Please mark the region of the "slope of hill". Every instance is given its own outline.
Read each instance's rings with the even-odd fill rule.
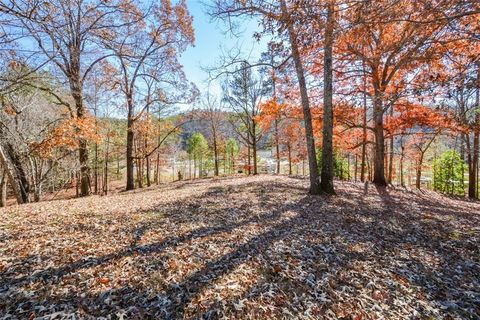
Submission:
[[[381,190],[352,183],[338,183],[338,195],[334,197],[307,196],[305,179],[265,175],[254,177],[212,179],[176,183],[145,190],[109,196],[47,202],[7,208],[0,211],[0,319],[22,318],[57,319],[73,315],[77,318],[93,318],[103,316],[109,318],[233,318],[378,319],[430,318],[435,319],[478,319],[480,315],[480,204],[446,198],[433,193]]]

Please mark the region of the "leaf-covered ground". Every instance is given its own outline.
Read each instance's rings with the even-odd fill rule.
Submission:
[[[217,318],[240,319],[480,319],[480,204],[447,198],[431,193],[368,189],[361,184],[338,183],[338,195],[334,197],[307,196],[305,179],[261,175],[257,177],[214,179],[176,183],[146,190],[103,197],[55,201],[7,208],[0,212],[0,319],[58,319],[67,318],[150,319]]]

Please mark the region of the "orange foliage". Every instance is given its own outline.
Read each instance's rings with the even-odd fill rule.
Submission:
[[[79,118],[78,117],[69,119],[63,121],[53,128],[41,142],[32,144],[32,148],[39,156],[47,158],[50,157],[56,148],[65,148],[69,150],[74,150],[78,149],[80,140],[93,141],[98,141],[101,137],[96,133],[95,118],[88,116],[83,117]]]

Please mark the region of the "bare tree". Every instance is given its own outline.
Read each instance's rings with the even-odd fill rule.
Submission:
[[[260,75],[254,73],[252,68],[248,68],[244,63],[225,83],[223,87],[223,100],[226,104],[234,113],[231,121],[235,130],[248,149],[248,155],[249,173],[251,164],[253,169],[253,175],[258,174],[257,159],[257,154],[258,144],[263,135],[263,130],[259,124],[257,118],[260,113],[260,104],[264,95],[268,92],[267,84]],[[254,161],[252,165],[251,159]]]
[[[127,139],[126,156],[127,178],[126,190],[131,190],[135,188],[134,179],[134,128],[136,121],[157,104],[171,104],[189,101],[197,94],[193,85],[187,83],[181,67],[178,61],[178,54],[194,41],[192,18],[188,14],[185,1],[179,2],[173,9],[169,1],[162,1],[147,8],[131,8],[137,13],[132,15],[133,21],[118,29],[116,35],[103,40],[103,44],[116,58],[116,63],[120,72],[120,88],[124,95],[127,112]]]
[[[129,13],[129,2],[121,0],[113,1],[83,1],[54,0],[46,2],[28,1],[1,1],[0,6],[0,12],[13,18],[10,24],[14,33],[24,35],[23,41],[29,41],[32,48],[32,54],[43,56],[64,76],[74,103],[64,102],[72,111],[72,115],[78,118],[87,117],[87,111],[84,101],[84,85],[86,79],[97,64],[110,55],[103,53],[97,44],[99,38],[108,37],[117,26],[124,24],[123,19],[117,19]],[[79,138],[78,154],[80,169],[80,195],[84,196],[90,193],[88,150],[87,141]]]

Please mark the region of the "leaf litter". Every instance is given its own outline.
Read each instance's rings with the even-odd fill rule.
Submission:
[[[367,194],[363,185],[346,182],[337,182],[337,196],[307,196],[307,180],[283,176],[264,175],[255,177],[209,179],[177,183],[109,196],[47,202],[10,207],[0,211],[0,319],[198,319],[480,319],[480,204],[460,199],[446,198],[432,192],[369,188]]]

